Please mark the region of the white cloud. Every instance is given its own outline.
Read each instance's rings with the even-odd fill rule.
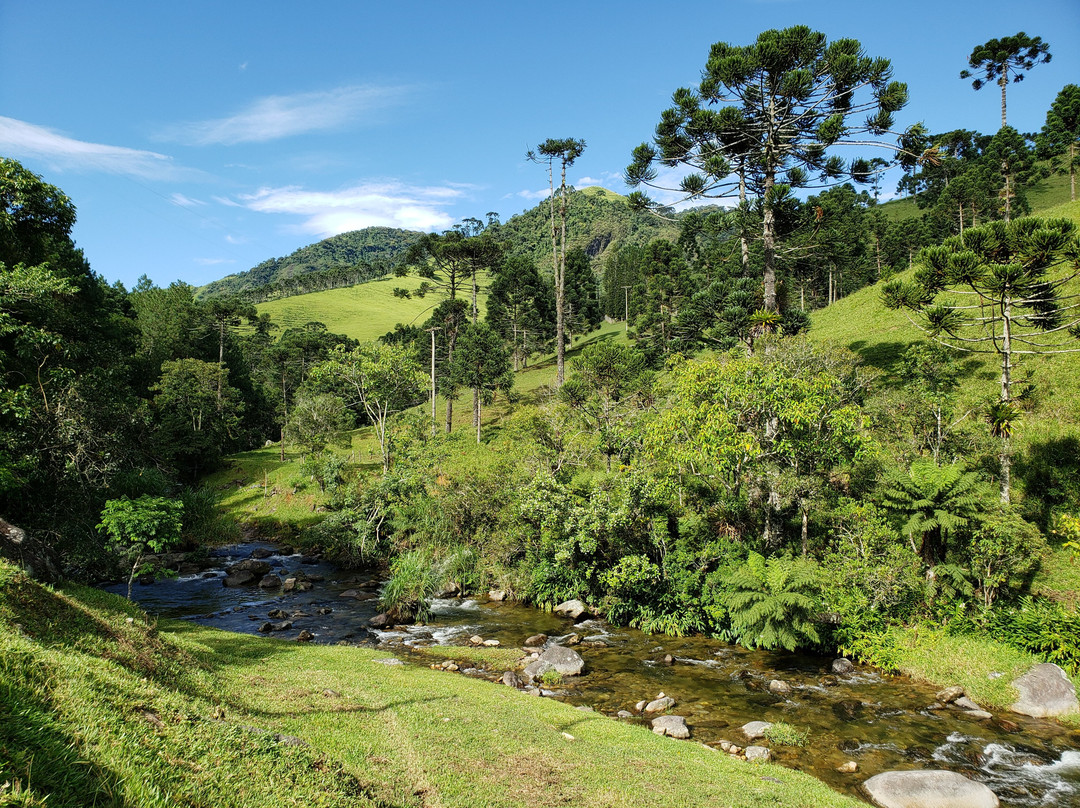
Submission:
[[[233,144],[253,142],[264,142],[309,132],[336,129],[365,113],[391,105],[410,89],[406,87],[355,85],[324,91],[265,97],[257,100],[234,115],[222,118],[184,123],[167,128],[159,134],[162,139],[179,141],[190,145]]]
[[[459,189],[445,187],[417,187],[389,181],[365,183],[337,191],[313,191],[294,186],[279,188],[263,188],[253,194],[238,197],[244,206],[259,212],[286,214],[302,217],[304,221],[296,227],[300,232],[325,237],[371,226],[384,226],[423,231],[448,229],[455,221],[441,207],[463,195]]]
[[[194,260],[196,264],[208,266],[223,264],[235,263],[235,259],[217,258],[195,258]]]
[[[517,197],[529,200],[541,201],[547,199],[550,195],[550,189],[545,188],[538,190],[521,190],[503,197],[505,199]]]
[[[174,179],[195,177],[198,172],[177,166],[169,156],[154,152],[75,140],[51,129],[10,118],[0,117],[0,152],[19,159],[40,159],[46,161],[56,170],[94,170],[107,173],[128,175],[148,179]]]
[[[575,187],[580,188],[592,186],[603,186],[615,190],[617,186],[623,186],[622,174],[610,172],[603,172],[599,178],[585,176],[578,179],[574,184]]]
[[[177,192],[170,195],[170,201],[179,206],[184,207],[191,207],[202,206],[206,204],[204,201],[195,199],[188,197],[183,194]]]

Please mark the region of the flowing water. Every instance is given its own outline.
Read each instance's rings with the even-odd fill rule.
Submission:
[[[377,644],[406,659],[416,645],[465,644],[472,635],[498,640],[503,646],[518,647],[531,635],[545,633],[554,644],[576,633],[583,640],[576,648],[587,663],[583,676],[570,678],[549,696],[612,716],[662,692],[677,700],[671,713],[684,716],[695,740],[709,744],[724,739],[743,747],[749,743],[739,728],[749,721],[783,721],[809,734],[805,747],[769,745],[778,763],[807,771],[841,791],[857,793],[858,785],[873,774],[895,769],[948,768],[989,785],[1007,808],[1080,806],[1080,732],[1055,722],[1011,715],[977,721],[956,709],[930,710],[935,688],[859,666],[851,676],[829,674],[831,659],[809,655],[751,651],[706,638],[672,638],[612,627],[597,619],[578,623],[518,604],[472,600],[436,600],[430,624],[368,632],[367,621],[376,613],[378,581],[369,575],[340,570],[323,560],[279,553],[266,559],[283,580],[299,571],[315,582],[310,592],[286,592],[223,586],[224,568],[268,544],[245,544],[215,550],[209,570],[136,587],[132,596],[151,614],[190,620],[228,630],[252,633],[284,619],[293,625],[272,635],[292,640],[304,629],[322,643],[361,642]],[[783,696],[770,693],[769,683],[778,678],[792,689]],[[847,760],[858,763],[858,772],[844,775],[835,769]],[[110,588],[124,595],[126,585]]]

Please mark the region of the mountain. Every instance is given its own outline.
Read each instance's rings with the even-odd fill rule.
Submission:
[[[632,210],[624,196],[600,187],[589,187],[571,192],[569,200],[567,222],[567,249],[582,248],[594,261],[594,266],[625,244],[643,246],[655,238],[678,239],[678,225],[651,213]],[[512,217],[499,227],[499,236],[507,245],[511,253],[527,256],[541,269],[550,269],[552,260],[549,201],[545,200],[537,206]]]
[[[393,271],[401,255],[420,237],[421,233],[388,227],[371,227],[337,235],[299,249],[285,257],[268,259],[247,271],[230,275],[200,288],[200,297],[220,297],[238,295],[256,303],[287,296],[350,286],[386,275]]]

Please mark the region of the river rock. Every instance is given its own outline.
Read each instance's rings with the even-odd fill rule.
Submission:
[[[964,710],[982,710],[981,706],[966,696],[961,696],[953,700],[954,707]]]
[[[993,718],[992,714],[984,710],[965,710],[964,714],[976,720],[988,720]]]
[[[371,627],[379,629],[385,628],[392,623],[392,617],[387,613],[381,613],[374,616],[368,620],[368,623]]]
[[[250,558],[262,560],[268,558],[273,555],[273,551],[267,548],[255,548],[250,555]]]
[[[269,573],[272,569],[272,565],[265,561],[249,558],[232,565],[226,568],[226,572],[230,575],[234,575],[242,571],[246,571],[251,573],[256,577],[261,577]]]
[[[525,640],[524,645],[527,647],[535,647],[542,646],[546,643],[548,638],[546,634],[538,634],[531,636]]]
[[[554,612],[563,616],[569,617],[575,621],[584,616],[585,617],[591,616],[591,612],[581,600],[575,599],[561,603],[554,608]]]
[[[971,780],[955,772],[935,770],[901,771],[884,772],[868,779],[862,786],[873,802],[882,808],[999,808],[999,799],[986,785]]]
[[[849,760],[837,767],[836,771],[840,773],[854,773],[858,771],[858,762]]]
[[[314,634],[307,630],[302,630],[296,638],[298,642],[309,642],[313,640],[315,636]]]
[[[293,625],[293,623],[289,621],[282,621],[278,622],[264,622],[259,628],[260,632],[265,633],[285,631],[291,629]]]
[[[935,697],[936,701],[947,705],[966,695],[963,686],[951,686],[937,693]]]
[[[668,696],[661,696],[654,700],[647,703],[644,708],[644,713],[660,712],[675,706],[675,700]]]
[[[479,635],[472,635],[468,641],[469,645],[474,646],[479,646],[484,643],[484,639]]]
[[[242,570],[228,575],[222,579],[223,586],[230,587],[238,587],[256,582],[257,577],[253,572],[246,570]]]
[[[768,688],[770,692],[779,695],[787,695],[792,692],[792,688],[788,683],[781,680],[774,679],[770,681]]]
[[[267,613],[267,616],[272,619],[283,619],[289,617],[288,613],[281,609],[276,608],[271,610]]]
[[[177,571],[178,575],[182,576],[186,576],[199,574],[202,570],[202,566],[200,564],[192,562],[183,562],[178,566]]]
[[[1014,712],[1035,717],[1054,717],[1077,713],[1080,709],[1074,686],[1060,667],[1051,663],[1043,663],[1035,666],[1028,672],[1016,679],[1013,683],[1019,693],[1019,699],[1009,708]]]
[[[485,639],[482,644],[485,647],[499,647],[501,644],[499,640],[495,639]]]
[[[339,594],[339,598],[349,598],[354,599],[358,598],[360,594],[359,590],[355,589],[349,589]]]
[[[563,643],[567,646],[575,646],[581,644],[581,637],[576,633],[572,633],[563,639]]]
[[[259,587],[263,589],[276,589],[281,587],[282,583],[281,579],[277,575],[269,574],[264,576],[259,582]]]
[[[767,762],[771,760],[771,752],[767,747],[753,745],[745,748],[745,756],[747,761],[756,762]]]
[[[831,671],[835,674],[846,675],[854,672],[854,664],[849,660],[845,658],[834,659],[831,665]]]
[[[687,739],[691,736],[684,717],[672,715],[665,715],[652,720],[651,724],[652,730],[655,734],[662,735],[678,739]]]
[[[635,712],[642,713],[649,702],[647,700],[643,700],[636,703],[634,707]]]
[[[753,721],[742,726],[742,730],[744,734],[750,741],[758,738],[764,737],[766,730],[772,726],[771,722],[757,721]]]
[[[505,671],[502,676],[501,679],[502,684],[515,688],[520,688],[526,683],[516,671]]]
[[[632,718],[634,714],[629,711],[625,710],[619,710],[616,715],[618,718],[623,719]]]
[[[505,601],[507,597],[507,592],[503,590],[490,590],[488,593],[488,597],[490,601],[499,602]]]
[[[532,678],[537,678],[543,675],[547,670],[554,670],[563,676],[575,676],[580,674],[584,667],[584,661],[581,656],[571,649],[556,645],[545,650],[538,659],[528,665],[523,671]]]
[[[853,699],[844,699],[833,705],[832,710],[835,716],[841,720],[846,721],[852,721],[860,715],[863,709],[863,705],[861,701]]]

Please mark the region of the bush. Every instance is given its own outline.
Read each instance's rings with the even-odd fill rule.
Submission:
[[[415,620],[422,622],[430,617],[430,601],[442,586],[441,573],[434,563],[431,552],[426,549],[413,549],[397,557],[390,567],[390,578],[384,588],[379,607],[389,613],[395,620],[404,622]]]
[[[794,726],[784,722],[774,722],[764,730],[764,737],[772,743],[781,745],[803,747],[808,742],[809,729],[799,730]]]
[[[817,567],[812,562],[781,556],[766,559],[758,553],[751,552],[745,565],[730,576],[727,582],[731,589],[725,601],[738,642],[744,646],[770,649],[783,648],[792,651],[798,647],[819,643],[820,638],[812,620],[816,617]]]
[[[1035,654],[1048,662],[1055,663],[1074,675],[1080,673],[1080,613],[1071,611],[1061,604],[1053,601],[1028,596],[1021,599],[1017,606],[996,610],[990,614],[986,628],[993,638],[1009,646]]]

